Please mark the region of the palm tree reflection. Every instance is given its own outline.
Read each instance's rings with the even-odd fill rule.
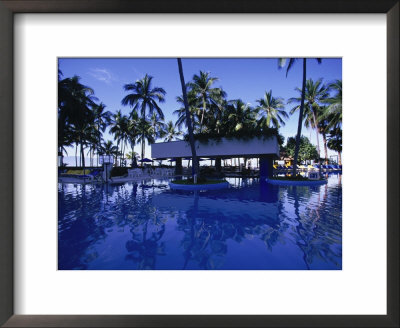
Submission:
[[[307,269],[323,267],[325,263],[333,263],[339,270],[341,267],[341,233],[342,229],[341,222],[341,206],[336,207],[330,206],[326,206],[330,203],[340,201],[341,197],[341,189],[336,188],[328,193],[328,185],[317,187],[316,199],[312,204],[304,207],[304,202],[300,203],[301,198],[306,194],[310,188],[295,186],[288,188],[288,196],[294,200],[295,216],[296,223],[295,230],[292,234],[296,244],[303,254],[303,259]],[[319,188],[322,188],[323,194],[322,201],[320,198],[320,192]]]

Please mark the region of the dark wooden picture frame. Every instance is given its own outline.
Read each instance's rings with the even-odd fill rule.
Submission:
[[[194,1],[180,0],[93,0],[89,1],[59,0],[0,0],[0,150],[2,154],[0,164],[0,323],[6,327],[140,327],[160,326],[191,327],[205,326],[290,327],[399,327],[399,162],[399,28],[399,0],[213,0]],[[136,13],[385,13],[387,17],[387,315],[301,315],[283,316],[279,315],[223,316],[225,315],[203,316],[172,315],[168,316],[138,315],[127,316],[51,315],[14,315],[13,296],[13,221],[14,193],[13,182],[14,168],[13,158],[14,150],[13,143],[14,137],[13,116],[13,18],[15,13],[130,13]]]

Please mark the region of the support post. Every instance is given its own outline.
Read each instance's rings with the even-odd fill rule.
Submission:
[[[221,158],[216,158],[215,162],[216,170],[217,172],[221,172]]]
[[[177,175],[181,175],[182,173],[182,158],[176,158],[175,174]]]
[[[260,175],[260,177],[265,177],[263,178],[271,177],[273,174],[273,155],[261,155],[259,161],[260,171],[259,169]]]

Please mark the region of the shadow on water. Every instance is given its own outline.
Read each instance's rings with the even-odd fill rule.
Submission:
[[[59,242],[58,253],[59,269],[251,269],[341,269],[341,186],[337,176],[332,176],[332,186],[310,187],[285,187],[273,186],[257,179],[237,179],[230,181],[232,187],[222,191],[175,191],[168,189],[168,180],[155,180],[115,185],[88,186],[74,185],[59,185]]]

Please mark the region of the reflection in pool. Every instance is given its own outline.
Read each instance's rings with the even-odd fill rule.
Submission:
[[[269,185],[257,179],[229,178],[231,188],[225,190],[203,191],[180,191],[170,190],[167,180],[148,180],[137,183],[126,183],[118,185],[88,185],[58,184],[59,213],[58,226],[58,265],[60,270],[131,270],[142,269],[179,270],[183,269],[262,270],[337,270],[342,268],[342,200],[341,175],[331,173],[327,185],[312,187],[287,187]]]

